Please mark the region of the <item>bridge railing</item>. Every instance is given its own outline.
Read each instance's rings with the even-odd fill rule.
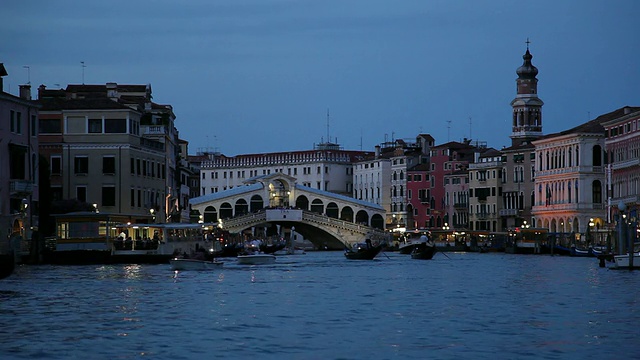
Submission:
[[[302,220],[320,225],[339,229],[344,231],[348,231],[368,236],[373,240],[384,241],[388,240],[389,234],[382,230],[370,227],[367,225],[357,224],[352,222],[334,218],[328,216],[305,210],[303,210]],[[222,221],[223,227],[227,229],[238,228],[243,228],[267,221],[266,210],[263,209],[257,212],[228,219]]]
[[[242,227],[245,225],[251,225],[257,223],[266,221],[266,214],[265,210],[260,210],[260,211],[232,218],[226,219],[222,221],[223,228],[233,228]]]

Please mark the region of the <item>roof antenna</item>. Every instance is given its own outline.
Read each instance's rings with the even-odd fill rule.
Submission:
[[[472,117],[469,117],[469,140],[473,139],[472,138]]]
[[[329,122],[330,119],[329,108],[327,108],[327,126],[326,124],[327,130],[327,143],[330,143],[330,135],[329,131],[330,127]]]
[[[30,67],[29,65],[25,65],[22,67],[27,69],[28,76],[28,80],[27,84],[30,85]]]
[[[82,71],[82,83],[84,86],[85,82],[85,76],[84,78],[85,73],[84,69],[86,66],[84,61],[79,62],[81,63]]]
[[[451,120],[447,120],[446,122],[448,123],[447,128],[447,140],[449,143],[450,139],[450,128]]]

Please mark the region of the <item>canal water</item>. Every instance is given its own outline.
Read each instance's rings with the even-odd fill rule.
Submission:
[[[395,253],[382,253],[373,261],[346,260],[341,252],[311,252],[304,255],[279,257],[275,265],[241,266],[228,259],[222,269],[205,272],[172,272],[167,265],[44,266],[20,266],[12,276],[0,282],[0,359],[250,359],[636,359],[640,358],[640,272],[616,271],[598,267],[596,259],[553,256],[464,253],[438,253],[432,261],[413,260],[408,256]]]

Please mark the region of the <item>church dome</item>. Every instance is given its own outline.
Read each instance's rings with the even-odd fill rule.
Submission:
[[[532,56],[527,48],[526,52],[523,56],[524,61],[522,66],[518,68],[516,72],[520,79],[531,79],[535,78],[538,73],[538,69],[534,66],[533,66],[531,62]]]

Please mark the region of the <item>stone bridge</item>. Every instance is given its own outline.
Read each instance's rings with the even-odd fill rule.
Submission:
[[[282,233],[300,234],[306,239],[310,241],[318,248],[339,249],[361,242],[368,238],[374,243],[388,242],[388,235],[385,231],[367,226],[329,217],[306,210],[294,209],[264,209],[254,213],[248,214],[220,221],[221,228],[233,233],[239,233],[247,229],[265,226],[265,224],[278,225],[285,229]]]
[[[232,233],[246,233],[250,229],[252,235],[260,234],[261,230],[276,225],[280,226],[279,234],[291,234],[293,230],[311,242],[318,248],[341,249],[354,243],[361,242],[368,238],[375,242],[387,241],[387,235],[384,231],[385,210],[381,206],[335,193],[319,190],[297,184],[294,177],[278,173],[248,179],[243,186],[190,199],[191,209],[199,212],[202,221],[208,223],[218,222],[225,229]]]

